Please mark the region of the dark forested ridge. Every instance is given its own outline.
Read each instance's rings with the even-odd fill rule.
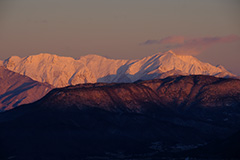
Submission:
[[[219,78],[208,76],[198,76],[176,76],[163,79],[159,79],[144,81],[138,81],[134,83],[115,83],[107,84],[103,83],[89,84],[81,84],[62,88],[54,89],[44,97],[38,101],[31,104],[21,106],[6,112],[0,114],[0,147],[2,158],[29,159],[39,158],[42,159],[77,159],[81,158],[92,159],[102,158],[109,159],[141,159],[148,158],[157,159],[169,157],[182,158],[190,156],[194,157],[199,157],[197,148],[210,144],[218,144],[214,141],[220,141],[236,133],[240,130],[240,80]],[[208,157],[223,158],[221,154],[214,154],[214,152],[204,154],[200,154]],[[239,154],[225,154],[231,158],[236,158]]]

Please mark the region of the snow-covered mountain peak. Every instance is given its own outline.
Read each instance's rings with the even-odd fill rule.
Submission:
[[[217,65],[216,67],[224,71],[227,71],[224,66],[220,65]]]
[[[91,82],[96,82],[95,78],[89,70],[83,63],[77,61],[71,57],[64,57],[50,54],[42,53],[43,54],[34,55],[21,58],[17,57],[11,57],[4,62],[4,66],[10,70],[14,71],[23,75],[24,75],[28,76],[34,80],[41,82],[46,82],[53,85],[57,87],[61,87],[72,84]]]
[[[90,55],[80,56],[81,57],[74,59],[80,62],[89,63],[91,61],[100,61],[105,60],[108,58],[99,55],[93,54],[88,54]]]
[[[167,56],[176,56],[176,52],[175,54],[172,50],[169,50],[165,52],[159,52],[154,54],[150,56],[147,57],[154,57]]]
[[[199,63],[200,61],[196,58],[190,55],[176,55],[177,58],[182,60],[183,61],[187,63],[194,64],[195,63]]]
[[[46,57],[44,58],[49,57],[55,57],[59,55],[47,53],[39,53],[39,54],[28,56],[29,57],[33,56],[38,57]]]
[[[176,55],[176,53],[174,51],[170,50],[169,50],[163,54],[169,54]]]
[[[70,57],[59,56],[55,54],[44,53],[40,53],[40,54],[28,56],[23,58],[25,59],[37,61],[46,61],[50,62],[56,60],[54,61],[63,60],[74,60],[74,58]]]
[[[100,58],[106,58],[106,57],[95,54],[90,54],[82,56],[81,56],[78,58],[76,59],[86,58],[87,59]]]
[[[7,59],[3,61],[3,65],[7,68],[14,68],[16,65],[17,64],[21,61],[21,58],[17,56],[12,56]]]
[[[176,54],[174,51],[170,50],[169,51],[162,53],[160,53],[158,54],[164,57],[168,57],[166,58],[171,59],[173,58],[176,59],[179,59],[185,62],[190,63],[192,62],[190,61],[199,61],[198,59],[190,55]]]
[[[105,57],[97,55],[88,55],[75,59],[71,57],[65,57],[44,53],[37,55],[29,56],[21,58],[16,56],[11,57],[4,61],[4,66],[10,70],[30,77],[31,78],[40,82],[47,82],[57,87],[61,87],[81,83],[110,82],[133,82],[140,79],[144,80],[156,78],[164,78],[171,75],[177,75],[181,74],[186,75],[194,75],[198,74],[207,75],[211,75],[221,77],[231,77],[236,76],[229,72],[223,67],[216,67],[200,61],[195,57],[187,55],[177,55],[172,51],[168,51],[164,53],[157,53],[151,56],[145,57],[141,59],[133,60],[109,59]]]

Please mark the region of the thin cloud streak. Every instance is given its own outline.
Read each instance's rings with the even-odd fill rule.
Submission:
[[[191,38],[180,36],[172,36],[166,37],[162,39],[158,40],[148,40],[141,44],[142,45],[160,45],[163,50],[170,49],[174,51],[175,53],[180,54],[198,55],[199,54],[208,48],[218,44],[228,43],[235,42],[240,40],[240,37],[236,35],[227,35],[229,36],[215,37],[205,37],[195,38]]]
[[[185,37],[181,36],[169,36],[162,39],[158,40],[148,40],[141,44],[144,45],[159,44],[183,44],[185,40]]]

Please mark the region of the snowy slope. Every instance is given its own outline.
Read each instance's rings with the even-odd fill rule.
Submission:
[[[11,109],[19,105],[33,102],[41,98],[47,94],[53,87],[53,86],[35,81],[30,78],[11,71],[1,66],[0,67],[0,89],[1,87],[0,94],[0,112],[2,111]]]
[[[87,55],[81,57],[77,60],[79,63],[83,63],[95,76],[97,81],[94,82],[100,81],[99,79],[102,78],[101,82],[112,82],[113,80],[114,79],[110,76],[118,74],[120,68],[124,66],[130,60],[118,60],[110,59],[97,55]],[[102,77],[107,77],[105,78]]]
[[[69,85],[74,85],[80,83],[110,82],[132,82],[140,79],[144,80],[156,78],[164,78],[173,75],[194,75],[196,74],[211,75],[219,77],[234,77],[236,76],[227,71],[224,67],[220,66],[217,67],[200,61],[193,56],[185,55],[177,55],[171,51],[164,53],[159,53],[137,60],[115,60],[96,55],[89,55],[83,56],[77,59],[74,59],[70,57],[63,57],[46,53],[37,55],[29,56],[21,58],[16,56],[13,56],[4,61],[4,66],[10,70],[27,76],[39,82],[46,82],[57,87],[61,87]]]
[[[96,82],[96,80],[94,76],[84,64],[70,57],[61,57],[56,55],[46,54],[38,54],[40,55],[29,56],[22,58],[15,56],[11,57],[3,62],[6,68],[15,72],[28,76],[34,80],[41,82],[46,82],[53,85],[58,87],[65,86],[69,84],[86,83]]]

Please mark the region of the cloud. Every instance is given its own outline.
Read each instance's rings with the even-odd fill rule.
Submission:
[[[166,37],[162,39],[158,40],[148,40],[141,44],[142,45],[151,45],[155,44],[160,45],[160,46],[163,50],[170,49],[174,51],[175,53],[180,54],[186,54],[195,55],[199,54],[208,48],[218,44],[229,43],[237,41],[240,41],[240,37],[236,35],[227,35],[229,36],[215,37],[205,37],[195,38],[191,38],[180,36],[172,36]]]
[[[166,37],[160,40],[148,40],[141,44],[143,45],[158,44],[180,44],[184,43],[185,38],[182,36],[170,36]]]

